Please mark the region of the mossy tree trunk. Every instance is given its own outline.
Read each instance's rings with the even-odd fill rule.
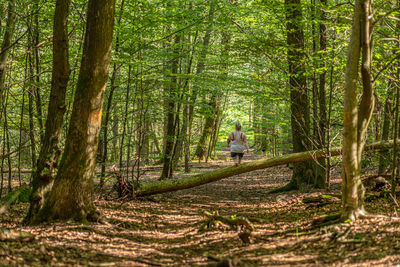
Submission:
[[[143,183],[135,189],[135,195],[139,197],[181,190],[195,187],[201,185],[217,181],[231,176],[258,170],[291,163],[297,163],[316,160],[327,157],[326,149],[320,149],[322,150],[308,151],[290,154],[273,158],[266,158],[242,164],[237,167],[235,166],[223,168],[201,174],[180,179],[173,179]],[[384,149],[389,149],[393,147],[393,140],[386,142],[379,142],[371,144],[365,147],[365,151],[370,151]],[[331,148],[329,155],[332,156],[337,156],[342,154],[342,147]]]
[[[97,220],[99,215],[93,203],[93,182],[96,159],[96,155],[101,125],[103,101],[108,77],[113,33],[115,6],[115,0],[89,0],[88,7],[86,31],[80,71],[76,91],[65,148],[54,184],[42,208],[32,221],[38,223],[44,221],[73,219],[79,221],[90,221]]]
[[[37,168],[34,174],[32,182],[32,192],[30,206],[27,217],[25,219],[28,223],[33,215],[37,214],[44,202],[45,195],[49,192],[53,184],[54,178],[56,174],[61,153],[60,142],[62,133],[64,116],[66,109],[65,98],[70,71],[68,45],[68,19],[70,0],[57,0],[55,9],[53,31],[53,61],[52,84],[48,109],[48,117],[46,121],[45,132],[37,164]]]

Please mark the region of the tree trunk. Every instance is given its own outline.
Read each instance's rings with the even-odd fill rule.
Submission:
[[[389,81],[388,90],[388,95],[385,102],[383,114],[383,123],[382,130],[381,141],[384,141],[389,139],[390,129],[390,124],[392,117],[391,111],[392,109],[392,94],[394,83],[393,83]],[[378,174],[381,175],[385,174],[390,160],[388,156],[389,155],[388,151],[381,151],[379,154],[379,159]]]
[[[180,35],[176,34],[174,42],[173,57],[174,58],[171,63],[171,74],[169,78],[169,85],[167,89],[167,102],[166,106],[167,110],[167,122],[165,136],[165,144],[163,154],[163,168],[160,179],[171,178],[171,166],[173,158],[173,151],[175,140],[175,109],[176,107],[175,102],[177,99],[177,94],[178,86],[176,74],[178,73],[179,55],[180,46],[179,48],[180,39]]]
[[[33,221],[37,223],[42,221],[74,219],[78,221],[97,220],[99,215],[93,203],[93,183],[96,160],[96,155],[101,125],[103,101],[108,77],[113,31],[115,7],[115,0],[89,0],[88,7],[86,31],[80,71],[79,75],[65,148],[58,172],[52,189],[46,199],[43,207]]]
[[[34,175],[34,171],[36,168],[37,159],[36,156],[36,141],[35,134],[34,113],[34,94],[35,89],[34,82],[34,68],[32,56],[29,53],[27,57],[28,59],[28,73],[29,79],[28,77],[29,82],[28,101],[29,126],[29,134],[30,142],[31,154],[32,178]],[[32,48],[31,44],[29,44],[28,49]]]
[[[326,132],[327,124],[327,117],[326,94],[326,64],[324,58],[326,56],[327,42],[327,28],[325,23],[326,17],[324,8],[327,8],[327,0],[320,0],[321,4],[319,29],[320,45],[319,49],[320,53],[320,64],[319,68],[323,70],[319,77],[319,82],[318,101],[319,107],[318,126],[317,135],[318,149],[321,149],[325,147],[327,142]],[[316,187],[320,188],[327,187],[326,180],[326,159],[322,159],[316,163],[316,170],[315,175]]]
[[[213,140],[212,136],[216,129],[218,125],[220,105],[222,94],[216,88],[212,93],[209,103],[210,110],[206,116],[205,122],[202,134],[199,141],[195,154],[200,160],[204,158],[207,160],[210,154]],[[221,80],[225,81],[228,73],[229,59],[229,50],[230,34],[222,33],[221,43],[222,47],[221,54]]]
[[[8,0],[8,9],[7,20],[2,43],[0,53],[0,109],[2,109],[3,105],[5,90],[4,91],[5,78],[7,63],[8,56],[10,48],[11,41],[15,30],[16,15],[15,8],[16,0]]]
[[[35,10],[34,11],[32,35],[33,52],[34,58],[35,72],[35,91],[34,89],[35,105],[37,114],[37,118],[39,127],[39,131],[40,141],[42,142],[44,136],[42,135],[44,134],[43,130],[42,105],[40,91],[40,56],[39,45],[40,31],[39,18],[40,14],[39,1],[34,1],[34,6]]]
[[[108,143],[109,139],[108,134],[113,100],[113,95],[117,87],[116,84],[116,78],[118,74],[119,65],[115,61],[113,64],[113,69],[112,76],[110,82],[110,87],[109,94],[107,98],[107,103],[103,128],[103,146],[101,163],[102,163],[101,167],[100,184],[100,190],[103,188],[105,176],[105,170],[107,162],[108,156]],[[121,21],[123,10],[124,4],[124,0],[121,1],[120,11],[117,22],[117,27],[119,27]],[[119,53],[119,36],[117,32],[115,49],[115,53]]]
[[[305,63],[304,40],[301,0],[285,0],[285,4],[287,24],[286,23],[288,51],[287,54],[289,69],[290,100],[291,102],[291,122],[292,132],[293,152],[298,152],[307,151],[312,146],[309,138],[310,128],[310,119],[309,102],[307,90]],[[313,169],[311,162],[303,162],[294,164],[292,179],[288,185],[281,190],[292,189],[307,189],[308,186],[315,185]]]
[[[191,155],[190,148],[191,143],[192,127],[194,115],[194,109],[199,89],[197,85],[193,85],[193,87],[190,98],[189,102],[188,113],[188,130],[187,137],[185,141],[184,154],[185,152],[185,171],[188,172],[190,171],[190,159]],[[202,49],[200,53],[196,68],[196,76],[198,77],[204,71],[205,65],[205,61],[207,56],[209,43],[210,43],[212,28],[212,24],[210,23],[205,33],[202,44]],[[210,7],[209,16],[210,21],[212,19],[214,11],[213,4]]]
[[[53,67],[51,88],[45,132],[37,164],[37,168],[34,174],[32,182],[32,191],[29,211],[25,219],[28,223],[34,215],[41,209],[44,202],[44,197],[51,189],[57,169],[61,152],[60,142],[62,134],[64,117],[66,109],[65,97],[70,73],[68,45],[68,19],[70,0],[57,0],[54,16],[53,36]]]
[[[207,156],[208,152],[208,145],[209,145],[212,132],[215,120],[215,113],[217,106],[217,97],[215,94],[219,93],[218,92],[214,92],[209,102],[209,109],[206,115],[205,121],[202,133],[198,142],[198,145],[195,152],[196,158],[197,156],[199,160],[201,160]]]
[[[131,70],[132,68],[130,64],[128,67],[128,76],[126,92],[125,103],[124,113],[123,122],[122,132],[120,146],[119,163],[119,167],[121,173],[122,171],[123,162],[124,146],[125,137],[127,130],[128,115],[129,101],[130,94]],[[126,166],[128,169],[128,158],[126,161]]]
[[[374,98],[370,72],[371,58],[371,42],[372,36],[370,32],[370,17],[371,11],[370,0],[356,0],[353,21],[352,30],[348,52],[345,77],[344,98],[344,119],[343,123],[344,129],[343,143],[342,192],[342,219],[356,219],[364,214],[364,189],[361,179],[361,160],[366,138],[366,133],[371,118],[374,105]],[[360,103],[358,106],[357,89],[359,62],[362,50],[362,61],[361,68],[363,91]]]
[[[396,179],[399,174],[398,157],[398,153],[397,140],[399,133],[399,118],[400,92],[400,88],[397,84],[396,86],[395,107],[393,124],[394,124],[393,130],[393,134],[394,142],[393,154],[392,163],[392,193],[395,198],[395,191],[397,183],[396,184]]]
[[[176,191],[195,187],[201,185],[217,181],[231,176],[253,171],[291,163],[296,163],[316,160],[327,156],[325,149],[320,149],[322,150],[308,151],[290,154],[273,158],[266,158],[242,164],[238,167],[234,166],[219,169],[201,174],[180,179],[175,179],[142,183],[140,186],[135,189],[135,196],[146,196],[163,193]],[[393,140],[386,142],[376,142],[365,147],[365,151],[370,151],[382,149],[389,149],[393,147]],[[342,147],[338,147],[330,149],[330,156],[337,156],[342,154]]]

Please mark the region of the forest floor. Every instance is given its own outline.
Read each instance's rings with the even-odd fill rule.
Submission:
[[[108,200],[97,200],[96,204],[107,220],[109,224],[94,224],[58,223],[33,227],[21,226],[22,219],[27,210],[27,204],[19,204],[12,206],[8,212],[0,216],[0,255],[0,266],[169,266],[199,266],[204,265],[215,266],[216,260],[229,259],[238,266],[290,265],[295,264],[307,266],[334,265],[364,266],[369,265],[381,266],[400,264],[400,221],[387,218],[366,219],[332,226],[314,227],[311,223],[321,216],[338,212],[340,208],[340,188],[339,169],[333,170],[332,187],[332,194],[337,196],[330,197],[322,191],[267,194],[269,190],[283,185],[290,180],[291,170],[285,167],[276,167],[233,177],[195,188],[127,202]],[[245,238],[240,238],[241,229],[235,230],[221,222],[214,224],[201,224],[207,219],[203,212],[216,213],[227,218],[246,217],[253,225],[254,229],[251,233],[249,244]],[[377,193],[366,203],[367,210],[373,213],[395,216],[399,208],[386,193]],[[194,165],[194,172],[204,172],[232,164],[227,157],[227,151],[222,151],[219,160]],[[1,239],[4,228],[29,233],[14,240]],[[245,157],[245,161],[261,157],[256,155],[250,155]],[[320,196],[321,201],[313,203],[314,197]]]

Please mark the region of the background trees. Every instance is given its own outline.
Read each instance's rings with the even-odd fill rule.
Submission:
[[[112,182],[108,171],[117,168],[130,181],[136,185],[147,178],[144,166],[155,165],[161,179],[179,176],[199,160],[207,160],[218,155],[235,122],[241,122],[255,152],[270,157],[313,149],[323,149],[328,153],[329,148],[342,143],[344,78],[353,7],[349,2],[328,0],[302,1],[298,0],[250,1],[138,1],[116,0],[115,32],[112,42],[111,72],[106,78],[106,99],[96,152],[98,166],[93,171],[101,186]],[[32,183],[35,193],[50,184],[58,168],[59,155],[71,145],[67,138],[72,125],[62,121],[78,123],[73,103],[79,97],[86,99],[77,88],[81,88],[81,57],[89,55],[84,44],[88,1],[8,1],[0,5],[0,41],[2,45],[0,57],[2,115],[0,119],[0,146],[7,156],[1,160],[1,190],[6,187],[11,188],[12,178],[18,183]],[[375,53],[370,55],[372,87],[368,97],[374,96],[376,104],[370,126],[362,130],[367,143],[395,137],[397,124],[393,115],[396,110],[392,104],[396,97],[398,52],[397,1],[376,0],[373,4],[377,12],[374,23]],[[293,179],[287,188],[328,187],[331,166],[338,163],[334,158],[311,163],[298,163],[293,166]],[[391,174],[390,158],[387,151],[380,155],[380,174]],[[374,167],[379,164],[374,154],[358,163]],[[94,63],[97,69],[108,63],[106,58],[102,63]]]

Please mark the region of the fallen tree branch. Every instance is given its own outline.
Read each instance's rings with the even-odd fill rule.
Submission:
[[[202,223],[201,221],[201,226],[200,231],[202,231],[206,229],[204,228],[208,228],[216,222],[220,222],[228,226],[232,229],[237,230],[241,227],[250,232],[251,232],[255,229],[254,228],[250,221],[246,218],[242,217],[232,218],[222,216],[218,214],[218,212],[212,214],[208,212],[203,212],[206,217],[206,218]]]
[[[138,197],[146,196],[163,193],[176,191],[190,188],[216,181],[229,177],[240,174],[290,163],[294,163],[315,160],[328,157],[325,150],[315,150],[313,151],[309,151],[285,155],[267,159],[262,159],[242,164],[239,166],[234,166],[223,168],[216,170],[193,176],[180,179],[173,179],[150,182],[143,183],[135,189],[134,194]],[[371,151],[376,150],[389,149],[393,147],[393,140],[373,143],[366,146],[364,151]],[[330,157],[341,155],[342,151],[342,147],[338,147],[330,149]],[[398,143],[400,144],[400,139]]]

